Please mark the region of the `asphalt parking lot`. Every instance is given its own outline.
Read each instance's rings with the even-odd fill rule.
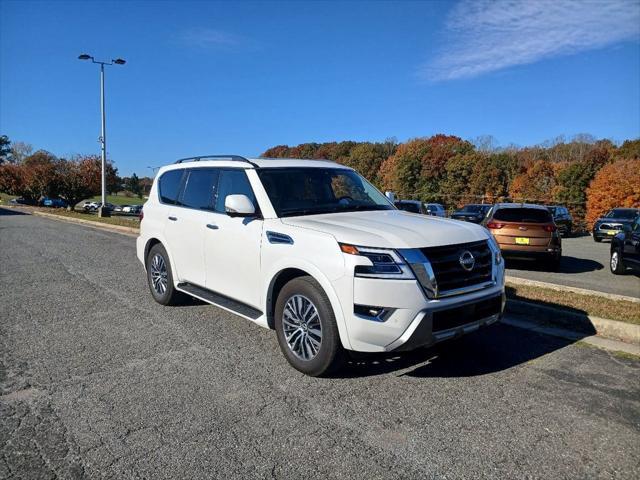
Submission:
[[[640,362],[576,344],[500,324],[436,348],[402,356],[372,357],[353,362],[339,377],[323,379],[308,378],[290,368],[279,351],[275,334],[214,307],[194,302],[181,307],[163,307],[150,300],[142,268],[135,257],[134,238],[0,209],[0,478],[470,478],[640,478]]]
[[[544,263],[524,260],[507,260],[507,275],[575,287],[640,298],[640,275],[631,271],[624,275],[620,276],[612,274],[609,267],[610,251],[610,241],[595,243],[590,235],[583,236],[566,238],[562,238],[563,256],[559,270],[555,272],[549,272]]]

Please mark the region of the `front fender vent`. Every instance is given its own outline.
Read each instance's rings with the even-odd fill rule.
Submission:
[[[285,234],[280,233],[271,231],[267,231],[266,234],[268,241],[273,244],[292,244],[294,243],[293,239],[289,236]]]

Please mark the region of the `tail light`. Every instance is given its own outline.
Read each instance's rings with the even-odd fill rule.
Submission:
[[[493,221],[491,221],[487,223],[487,228],[492,229],[500,229],[504,227],[505,225],[505,224]]]
[[[545,231],[550,232],[555,232],[557,229],[558,228],[554,225],[544,225],[543,228]]]
[[[138,216],[139,216],[139,220],[142,221],[144,216],[144,210],[141,210]]]

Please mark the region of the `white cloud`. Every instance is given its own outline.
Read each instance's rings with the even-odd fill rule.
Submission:
[[[637,39],[640,35],[640,0],[463,0],[453,8],[446,23],[445,45],[437,54],[434,60],[420,68],[419,75],[427,80],[440,81],[473,77],[512,66],[532,63],[546,58],[555,57],[606,46],[623,41]]]
[[[221,30],[209,28],[193,28],[183,32],[180,38],[183,43],[187,45],[203,48],[233,48],[241,46],[245,43],[244,39],[241,37]]]

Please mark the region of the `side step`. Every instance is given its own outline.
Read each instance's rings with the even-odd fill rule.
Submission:
[[[194,296],[248,318],[255,320],[264,314],[261,311],[243,303],[205,288],[189,283],[184,282],[177,285],[179,289]]]

